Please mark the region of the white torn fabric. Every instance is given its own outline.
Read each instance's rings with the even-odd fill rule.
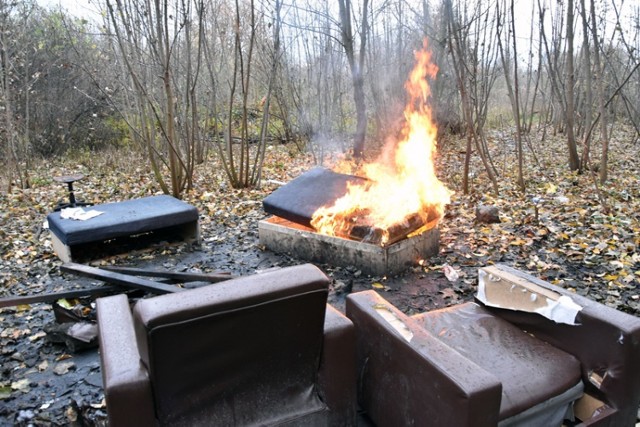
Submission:
[[[65,208],[60,211],[60,215],[62,219],[84,220],[88,220],[104,213],[104,212],[93,210],[86,211],[80,207],[73,208]]]
[[[574,302],[570,297],[541,287],[529,282],[525,283],[521,282],[516,283],[480,269],[478,276],[478,282],[477,299],[487,306],[539,314],[557,323],[576,325],[576,317],[582,307]]]

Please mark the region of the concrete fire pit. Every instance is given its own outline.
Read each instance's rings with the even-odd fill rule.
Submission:
[[[355,266],[365,274],[380,275],[390,275],[406,270],[409,266],[414,265],[421,259],[427,258],[437,254],[439,249],[439,229],[435,227],[387,246],[383,246],[319,234],[311,228],[287,220],[279,217],[274,216],[259,222],[259,235],[260,243],[268,249],[280,253],[288,253],[303,260],[340,266]]]

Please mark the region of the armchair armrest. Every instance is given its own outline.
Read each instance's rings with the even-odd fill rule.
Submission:
[[[355,330],[352,322],[336,309],[327,304],[325,315],[323,348],[322,349],[318,379],[321,397],[330,409],[331,426],[355,426],[357,421],[356,384],[357,379],[356,368]]]
[[[151,387],[148,374],[140,359],[133,326],[132,316],[126,295],[123,294],[97,299],[97,314],[98,320],[100,352],[104,390],[108,413],[109,425],[117,427],[122,426],[151,426],[157,424],[155,418]]]
[[[377,425],[426,424],[437,426],[495,426],[498,421],[502,386],[497,378],[432,336],[412,319],[405,315],[372,290],[349,295],[346,304],[347,315],[353,322],[357,331],[357,358],[359,371],[358,394],[360,404]]]
[[[640,403],[640,329],[640,318],[622,312],[548,283],[523,272],[504,265],[498,265],[481,269],[478,276],[485,275],[508,289],[516,283],[525,289],[528,283],[554,293],[568,297],[582,309],[576,315],[576,325],[570,325],[557,323],[537,313],[530,313],[513,309],[488,307],[493,313],[554,346],[574,355],[581,363],[582,375],[586,392],[608,404],[614,411],[604,408],[599,412],[608,414],[607,423],[601,425],[633,425],[636,421],[638,407]]]

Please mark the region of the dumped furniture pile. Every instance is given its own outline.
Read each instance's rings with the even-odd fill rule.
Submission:
[[[108,285],[50,294],[4,298],[0,306],[52,301],[81,296],[96,297],[97,324],[78,319],[81,327],[66,327],[62,333],[100,346],[101,372],[109,422],[111,426],[178,425],[385,425],[427,424],[437,426],[586,425],[634,425],[640,398],[640,319],[575,294],[502,264],[479,269],[475,301],[412,315],[405,314],[372,289],[347,295],[344,315],[327,302],[333,281],[318,267],[307,263],[238,277],[225,273],[190,273],[126,267],[96,267],[72,262],[99,255],[108,244],[122,249],[121,239],[176,236],[183,240],[199,242],[198,210],[166,195],[128,201],[92,206],[96,212],[83,221],[63,217],[64,208],[48,216],[55,251],[64,262],[62,271],[103,281]],[[386,259],[377,265],[381,272],[406,267],[406,262]],[[355,253],[365,265],[374,262],[357,249],[368,242],[354,241]],[[291,242],[293,249],[304,247],[301,229],[294,228],[299,240],[277,237]],[[278,211],[277,199],[272,211],[291,218],[291,210]],[[387,248],[410,240],[409,234]],[[336,182],[346,185],[340,176]]]

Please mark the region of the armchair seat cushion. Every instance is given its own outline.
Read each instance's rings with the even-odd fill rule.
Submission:
[[[582,393],[581,380],[580,362],[573,356],[555,347],[524,332],[514,325],[492,314],[485,308],[475,303],[467,303],[438,310],[419,314],[413,317],[421,326],[447,345],[495,376],[502,383],[502,396],[498,420],[504,420],[545,402],[570,390],[578,396],[569,397],[569,402],[578,397]]]

